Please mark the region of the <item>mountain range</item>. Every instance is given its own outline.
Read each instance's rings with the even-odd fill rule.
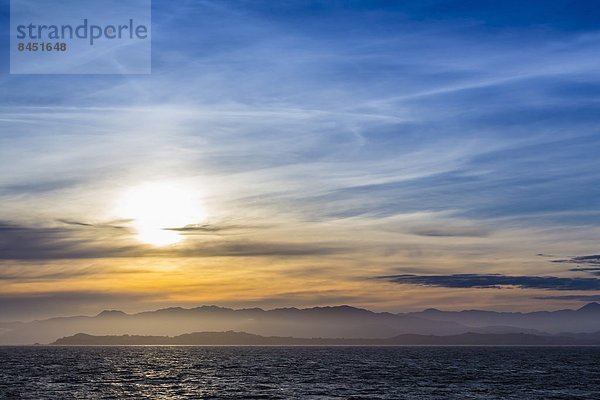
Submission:
[[[266,336],[310,338],[379,339],[386,339],[405,334],[446,336],[469,333],[551,335],[562,333],[592,333],[600,331],[600,303],[591,303],[577,310],[546,311],[525,313],[470,310],[457,312],[432,309],[414,313],[398,313],[376,312],[348,306],[301,308],[284,308],[269,310],[257,308],[237,310],[213,306],[204,306],[188,309],[175,307],[133,314],[127,314],[121,311],[104,311],[95,316],[60,317],[28,322],[0,322],[0,345],[50,343],[61,337],[71,336],[81,332],[91,335],[177,336],[191,332],[217,332],[234,331]]]
[[[500,334],[465,333],[458,335],[441,336],[406,334],[383,339],[313,338],[303,338],[270,336],[268,337],[241,332],[226,331],[228,332],[198,332],[171,337],[167,336],[140,336],[136,335],[106,336],[96,336],[80,333],[72,336],[59,339],[51,344],[61,346],[90,346],[155,345],[239,345],[262,346],[386,346],[409,345],[543,345],[547,346],[564,345],[600,345],[600,332],[593,334],[555,335],[537,335],[521,333]]]

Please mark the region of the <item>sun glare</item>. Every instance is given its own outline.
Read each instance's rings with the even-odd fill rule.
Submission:
[[[132,220],[139,241],[156,246],[164,246],[179,243],[184,237],[174,229],[201,222],[205,216],[198,202],[197,196],[193,190],[184,186],[166,183],[150,183],[132,187],[124,192],[118,201],[117,212],[120,217]]]

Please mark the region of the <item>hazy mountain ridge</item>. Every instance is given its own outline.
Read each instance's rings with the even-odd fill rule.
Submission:
[[[131,314],[115,310],[106,310],[93,317],[89,316],[62,317],[30,322],[0,323],[0,344],[18,344],[49,343],[60,337],[70,336],[80,332],[101,336],[111,335],[176,336],[193,332],[216,332],[235,331],[270,337],[373,339],[386,339],[404,334],[433,335],[444,336],[465,334],[469,332],[487,334],[516,334],[523,333],[537,335],[554,334],[564,332],[566,327],[573,333],[590,333],[600,331],[600,304],[591,303],[577,310],[566,310],[550,312],[516,313],[502,313],[490,311],[473,311],[449,312],[429,309],[419,313],[398,314],[373,312],[368,310],[348,306],[318,307],[304,309],[286,308],[267,310],[252,308],[238,310],[214,306],[204,306],[188,309],[176,307]]]
[[[52,345],[67,346],[90,345],[232,345],[280,346],[284,345],[337,345],[344,346],[377,345],[385,346],[394,345],[600,345],[600,332],[592,334],[566,336],[558,335],[550,336],[526,334],[490,334],[468,333],[457,335],[442,336],[406,334],[384,339],[313,338],[280,337],[274,336],[268,337],[241,332],[226,331],[228,332],[196,332],[172,337],[166,336],[140,336],[136,335],[106,336],[95,336],[81,333],[56,340]]]
[[[443,311],[435,309],[429,309],[419,312],[400,314],[413,316],[421,318],[446,322],[452,322],[477,328],[484,328],[492,326],[503,326],[519,328],[525,330],[534,330],[539,332],[556,333],[564,332],[566,326],[572,332],[582,333],[587,332],[595,332],[600,330],[600,303],[592,302],[576,310],[540,311],[526,313],[516,312],[501,312],[478,310],[450,311]]]

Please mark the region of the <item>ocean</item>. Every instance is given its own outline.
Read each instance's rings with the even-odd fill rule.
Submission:
[[[33,347],[0,347],[0,399],[9,399],[316,399],[545,399],[600,399],[600,348],[596,347],[189,347],[173,346],[123,347]]]

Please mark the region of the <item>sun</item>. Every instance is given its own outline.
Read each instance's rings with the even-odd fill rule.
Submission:
[[[116,211],[120,218],[131,219],[139,241],[148,244],[156,246],[165,246],[175,244],[183,240],[183,236],[175,229],[202,222],[205,218],[205,214],[199,204],[198,197],[194,190],[181,184],[162,183],[147,183],[131,187],[118,198]]]

